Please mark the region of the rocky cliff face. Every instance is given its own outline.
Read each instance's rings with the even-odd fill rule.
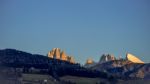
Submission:
[[[72,56],[68,56],[67,58],[67,62],[68,60],[69,62],[74,64],[75,62],[74,57]]]
[[[134,69],[129,72],[127,72],[127,75],[130,77],[142,78],[146,79],[150,79],[150,64],[149,63],[147,64],[138,64],[133,66],[133,65],[128,68],[130,68],[134,67]],[[129,66],[127,65],[128,66],[123,66],[125,67]]]
[[[60,49],[58,48],[56,48],[54,54],[54,58],[59,59],[60,59]]]
[[[67,56],[67,55],[63,50],[62,52],[60,48],[53,48],[52,50],[48,52],[48,56],[49,58],[61,60],[70,62],[71,63],[75,63],[75,60],[73,56]]]
[[[68,61],[67,56],[66,54],[63,50],[60,55],[61,56],[61,60],[67,61],[67,59]]]
[[[127,53],[126,58],[128,60],[134,63],[140,63],[144,64],[144,62],[142,61],[137,57],[129,53]]]
[[[116,59],[113,55],[107,54],[103,54],[100,59],[99,62],[100,63],[102,63],[114,60]]]
[[[93,64],[94,62],[92,58],[88,58],[86,62],[86,64]]]
[[[94,62],[92,58],[88,58],[86,61],[85,65],[83,66],[87,68],[94,66],[95,66],[96,63]]]

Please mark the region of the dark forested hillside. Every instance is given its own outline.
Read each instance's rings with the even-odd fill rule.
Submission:
[[[0,59],[1,65],[10,67],[19,68],[21,69],[23,73],[27,73],[34,72],[44,74],[42,73],[47,74],[49,74],[56,78],[59,78],[59,76],[70,75],[74,76],[87,77],[100,77],[107,78],[108,75],[106,73],[94,70],[88,69],[85,68],[80,66],[80,64],[73,64],[66,61],[59,60],[55,59],[51,59],[46,56],[34,54],[27,53],[22,51],[20,51],[13,49],[3,49],[5,50],[0,50]]]

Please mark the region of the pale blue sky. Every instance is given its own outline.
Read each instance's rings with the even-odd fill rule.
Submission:
[[[13,48],[25,51],[32,53],[36,53],[46,55],[48,51],[55,47],[61,48],[61,49],[65,50],[68,55],[74,56],[77,62],[84,63],[88,57],[92,57],[96,61],[98,61],[103,53],[108,53],[113,54],[117,57],[120,56],[125,57],[126,53],[128,52],[136,55],[144,61],[146,62],[150,62],[150,0],[43,0],[0,0],[0,49],[9,48]]]

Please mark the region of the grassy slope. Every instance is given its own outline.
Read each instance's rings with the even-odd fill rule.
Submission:
[[[47,75],[31,74],[24,74],[23,73],[22,78],[23,83],[27,83],[36,84],[40,84],[44,82],[44,80],[47,80],[47,83],[50,84],[54,84],[58,82],[55,82],[55,81],[51,76]]]
[[[93,84],[100,83],[105,81],[106,83],[106,80],[98,78],[89,78],[83,77],[69,76],[65,76],[60,78],[62,79],[60,80],[71,81],[77,84]]]

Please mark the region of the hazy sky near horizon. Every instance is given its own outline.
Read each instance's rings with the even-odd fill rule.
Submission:
[[[36,54],[36,53],[46,55],[49,50],[56,47],[60,48],[66,51],[67,54],[74,56],[77,62],[85,63],[86,59],[90,57],[97,61],[99,60],[101,55],[105,53],[109,53],[115,55],[116,57],[120,56],[125,57],[126,53],[131,53],[137,56],[146,62],[150,62],[150,0],[58,0],[0,0],[0,49],[8,48],[12,48],[21,50]]]

